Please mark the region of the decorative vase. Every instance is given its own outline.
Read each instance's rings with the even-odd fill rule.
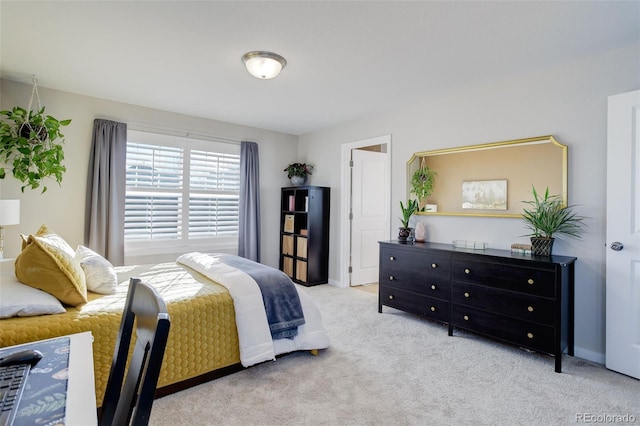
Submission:
[[[400,241],[404,241],[406,242],[411,235],[413,230],[413,228],[406,227],[400,227],[399,229],[398,240]]]
[[[542,237],[530,237],[532,249],[532,254],[540,256],[550,256],[551,254],[554,238]]]
[[[307,178],[305,177],[307,176],[293,176],[290,178],[292,186],[300,186],[305,184]]]
[[[419,221],[416,225],[415,230],[415,241],[418,242],[425,242],[426,240],[426,227],[424,223]]]

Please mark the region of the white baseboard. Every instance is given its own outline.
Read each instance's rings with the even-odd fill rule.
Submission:
[[[597,352],[574,346],[574,355],[577,357],[593,362],[605,365],[605,354],[603,353]]]
[[[329,279],[328,282],[328,284],[333,286],[340,287],[344,287],[346,288],[348,286],[343,285],[340,281],[332,279]]]

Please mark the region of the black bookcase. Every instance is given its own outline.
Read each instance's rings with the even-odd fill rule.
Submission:
[[[281,188],[280,243],[280,257],[279,266],[294,282],[307,286],[328,283],[329,229],[330,195],[330,188],[313,186],[297,186]]]

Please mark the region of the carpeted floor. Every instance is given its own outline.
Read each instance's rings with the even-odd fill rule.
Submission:
[[[379,286],[378,283],[372,283],[370,284],[355,286],[352,288],[356,289],[369,292],[377,295],[379,290]]]
[[[377,296],[371,292],[323,285],[304,289],[319,305],[332,345],[315,357],[306,352],[287,355],[274,362],[267,362],[223,378],[156,400],[152,413],[150,425],[504,425],[569,425],[578,423],[609,424],[625,419],[640,424],[640,381],[608,370],[602,366],[567,356],[563,356],[563,374],[554,373],[553,357],[537,354],[458,331],[450,338],[444,326],[385,307],[382,314],[377,313]]]

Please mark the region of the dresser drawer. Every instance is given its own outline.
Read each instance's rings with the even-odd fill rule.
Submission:
[[[420,275],[428,272],[431,276],[443,277],[442,278],[450,279],[450,257],[446,254],[434,253],[426,251],[421,252],[417,251],[404,250],[382,247],[380,251],[380,260],[379,265],[380,269],[393,273],[407,272]]]
[[[383,285],[379,285],[379,304],[388,306],[411,313],[428,317],[443,322],[448,322],[449,312],[449,301],[434,298],[392,287]]]
[[[386,273],[381,270],[379,278],[379,284],[401,289],[422,295],[446,300],[450,300],[450,281],[446,279],[422,275],[419,276],[405,273],[406,272],[392,273]]]
[[[450,263],[448,255],[439,255],[426,252],[414,252],[406,250],[396,250],[383,248],[380,253],[379,276],[380,284],[388,284],[392,286],[439,298],[449,299],[450,283]]]
[[[452,308],[451,326],[457,327],[500,339],[524,347],[550,354],[554,354],[554,329],[555,328],[525,321],[515,320],[498,314],[475,309],[453,303]]]
[[[549,298],[554,298],[556,294],[555,283],[555,273],[554,269],[543,269],[523,267],[512,265],[506,265],[497,263],[481,262],[464,259],[454,259],[452,269],[452,278],[454,281],[478,284],[541,296]]]
[[[495,313],[514,318],[538,323],[551,326],[554,326],[554,300],[525,294],[488,287],[456,282],[452,284],[451,300],[455,303]]]

